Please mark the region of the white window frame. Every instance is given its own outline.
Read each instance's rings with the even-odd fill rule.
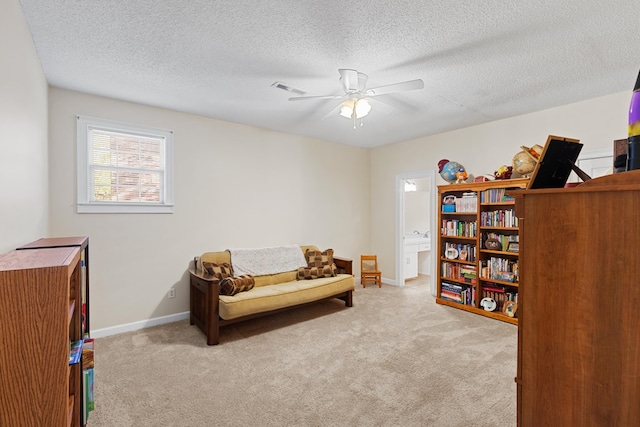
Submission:
[[[85,116],[77,116],[77,213],[173,213],[174,207],[173,200],[173,131],[161,129]],[[164,138],[165,143],[164,150],[164,181],[160,187],[164,190],[161,196],[162,202],[158,203],[112,202],[92,201],[90,193],[92,186],[90,169],[91,165],[89,143],[89,133],[92,128],[141,136]]]

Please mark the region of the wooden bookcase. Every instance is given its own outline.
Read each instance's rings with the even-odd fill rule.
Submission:
[[[518,290],[519,232],[513,197],[507,194],[508,190],[525,189],[528,183],[528,178],[471,183],[452,184],[438,186],[438,251],[439,261],[437,267],[437,303],[449,306],[517,325],[517,310],[513,318],[502,312],[505,301],[518,302]],[[495,311],[486,311],[480,304],[483,297],[490,297],[498,303]],[[499,248],[487,248],[486,243],[490,238],[499,242]],[[509,249],[509,242],[513,243]]]
[[[82,257],[88,260],[88,238],[71,238],[76,239],[67,246],[54,245],[43,238],[38,245],[23,247],[0,255],[0,370],[2,377],[0,384],[0,426],[53,426],[77,427],[82,425],[82,363],[69,365],[70,343],[83,339],[82,307],[83,285],[88,291],[88,279],[83,281]],[[88,310],[84,333],[88,333]]]
[[[640,171],[630,171],[593,179],[574,188],[525,190],[516,195],[516,211],[521,221],[521,273],[520,288],[523,301],[519,309],[517,382],[519,426],[604,426],[619,427],[640,425],[640,331],[640,287],[637,282],[640,275],[640,232],[638,228],[638,214],[640,210]]]

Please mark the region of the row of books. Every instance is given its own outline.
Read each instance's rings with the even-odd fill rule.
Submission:
[[[481,212],[481,226],[486,227],[518,227],[518,219],[516,215],[514,210],[510,209],[511,210],[507,210],[485,211]]]
[[[85,338],[82,353],[83,383],[83,398],[82,425],[86,424],[90,412],[95,409],[94,384],[94,340],[90,338]]]
[[[441,276],[445,278],[457,280],[472,284],[477,284],[477,272],[475,266],[467,265],[463,264],[459,264],[443,261],[441,265]]]
[[[496,311],[502,311],[504,302],[509,301],[518,302],[518,294],[517,290],[506,288],[502,286],[495,284],[488,284],[482,287],[482,298],[492,298],[497,304]]]
[[[445,236],[472,237],[476,237],[478,230],[477,221],[466,221],[442,219],[441,234]]]
[[[455,212],[471,212],[469,213],[477,212],[478,207],[477,204],[477,194],[474,192],[470,192],[466,193],[463,193],[462,197],[457,197],[454,202],[455,208]]]
[[[472,244],[466,244],[451,242],[445,242],[444,247],[444,252],[443,256],[450,259],[457,259],[463,261],[475,262],[477,258],[477,250],[476,245]]]
[[[84,339],[70,342],[69,359],[69,365],[82,363],[83,387],[83,397],[82,426],[86,423],[90,411],[93,411],[95,407],[95,400],[93,392],[94,386],[94,339],[87,337]]]
[[[506,194],[507,189],[503,188],[498,188],[496,189],[489,189],[482,191],[480,195],[481,203],[500,203],[514,201],[513,197]]]
[[[480,273],[482,278],[511,282],[518,282],[518,274],[519,272],[517,260],[509,259],[498,257],[491,257],[489,260],[480,260]]]
[[[490,239],[499,241],[501,245],[502,250],[505,251],[508,249],[509,243],[519,243],[519,236],[516,234],[510,235],[506,235],[492,232],[482,233],[481,243],[482,241],[482,247],[486,247],[485,242]]]
[[[475,287],[468,287],[468,286],[445,282],[441,282],[441,290],[440,294],[441,298],[458,303],[465,305],[471,305],[475,306],[476,296],[476,292]]]

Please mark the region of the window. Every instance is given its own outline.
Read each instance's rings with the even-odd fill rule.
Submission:
[[[77,116],[77,213],[173,213],[172,159],[173,153],[173,133],[170,131],[82,116]]]

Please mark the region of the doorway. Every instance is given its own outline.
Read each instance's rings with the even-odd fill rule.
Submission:
[[[418,277],[429,280],[432,295],[435,295],[435,285],[436,259],[434,255],[437,247],[436,212],[436,195],[435,170],[425,171],[396,175],[396,284],[403,287],[407,280],[413,280]]]

